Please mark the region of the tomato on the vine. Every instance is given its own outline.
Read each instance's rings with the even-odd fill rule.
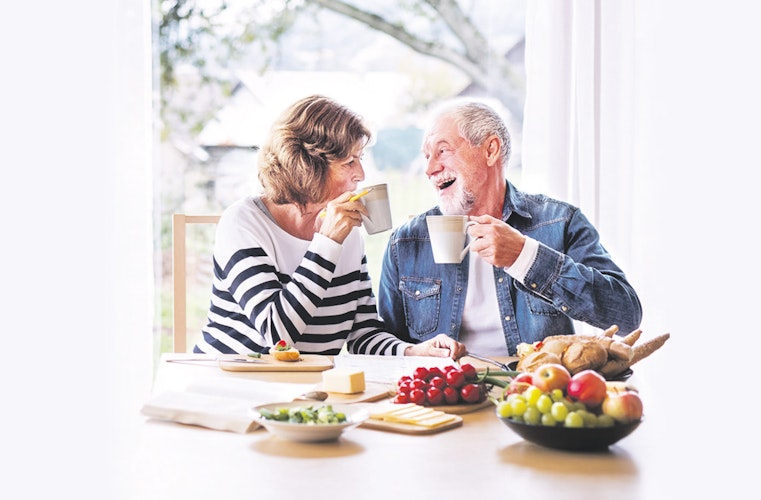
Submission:
[[[463,386],[460,391],[460,394],[463,400],[467,403],[476,403],[480,402],[483,395],[481,388],[478,384],[469,383]]]
[[[412,389],[409,393],[408,398],[410,403],[413,403],[419,405],[424,405],[426,398],[425,392],[421,389]]]
[[[460,366],[460,369],[463,373],[466,381],[472,381],[476,379],[478,375],[475,367],[472,364],[466,363]]]
[[[458,389],[464,385],[466,381],[465,380],[464,374],[461,370],[458,369],[447,372],[446,377],[446,381],[448,385]]]
[[[448,386],[443,389],[443,394],[446,404],[453,405],[459,403],[460,399],[459,391],[450,386]]]
[[[446,380],[441,376],[435,376],[429,380],[429,386],[438,388],[439,389],[443,389],[447,384]]]
[[[403,393],[397,393],[393,399],[393,403],[398,404],[406,404],[410,402],[408,395],[409,394]]]
[[[428,379],[429,371],[426,367],[417,367],[413,372],[413,379],[427,380]]]
[[[409,392],[411,388],[410,383],[412,382],[408,381],[404,381],[404,382],[399,383],[397,387],[397,392],[400,393],[405,393],[405,394]]]
[[[442,390],[436,387],[429,387],[426,393],[426,401],[431,405],[439,405],[444,401],[444,396]]]
[[[411,381],[409,385],[410,389],[420,389],[424,390],[428,388],[428,384],[424,379],[420,379],[416,378]]]

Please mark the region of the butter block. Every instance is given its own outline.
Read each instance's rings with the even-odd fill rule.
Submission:
[[[364,371],[347,368],[334,368],[322,372],[323,376],[323,391],[330,392],[348,394],[358,393],[365,391],[366,386],[365,381]]]

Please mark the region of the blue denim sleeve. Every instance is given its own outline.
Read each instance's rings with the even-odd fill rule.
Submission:
[[[396,234],[396,230],[391,236],[384,254],[381,276],[379,286],[378,311],[385,324],[387,330],[394,334],[401,339],[412,343],[406,324],[404,308],[402,296],[399,287],[399,269],[393,244]]]
[[[525,278],[525,291],[541,298],[572,318],[603,329],[615,324],[619,326],[621,333],[629,333],[639,326],[643,316],[639,298],[621,270],[601,244],[598,232],[580,211],[576,211],[569,219],[566,229],[564,253],[541,243],[535,260]]]

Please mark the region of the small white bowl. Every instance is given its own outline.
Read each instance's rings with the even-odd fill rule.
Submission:
[[[256,422],[277,437],[296,442],[320,442],[337,440],[342,433],[358,426],[370,416],[367,411],[345,404],[337,404],[318,402],[294,401],[295,402],[274,403],[256,406],[251,410],[252,416]],[[318,407],[326,405],[331,405],[334,411],[344,413],[347,418],[346,422],[335,424],[315,424],[293,423],[266,419],[261,416],[260,410],[265,409],[273,412],[281,408],[303,407],[308,406]]]

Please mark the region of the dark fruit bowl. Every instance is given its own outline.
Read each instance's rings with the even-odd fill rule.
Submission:
[[[609,377],[606,377],[606,380],[611,381],[625,381],[629,379],[633,374],[632,368],[627,368],[625,371]],[[507,365],[510,370],[515,371],[517,370],[518,361],[513,361],[507,364]]]
[[[512,430],[526,440],[550,448],[574,451],[587,451],[604,450],[633,432],[641,423],[643,419],[625,424],[616,424],[610,427],[590,428],[549,427],[540,425],[532,425],[516,422],[508,418],[496,417],[501,420]]]

